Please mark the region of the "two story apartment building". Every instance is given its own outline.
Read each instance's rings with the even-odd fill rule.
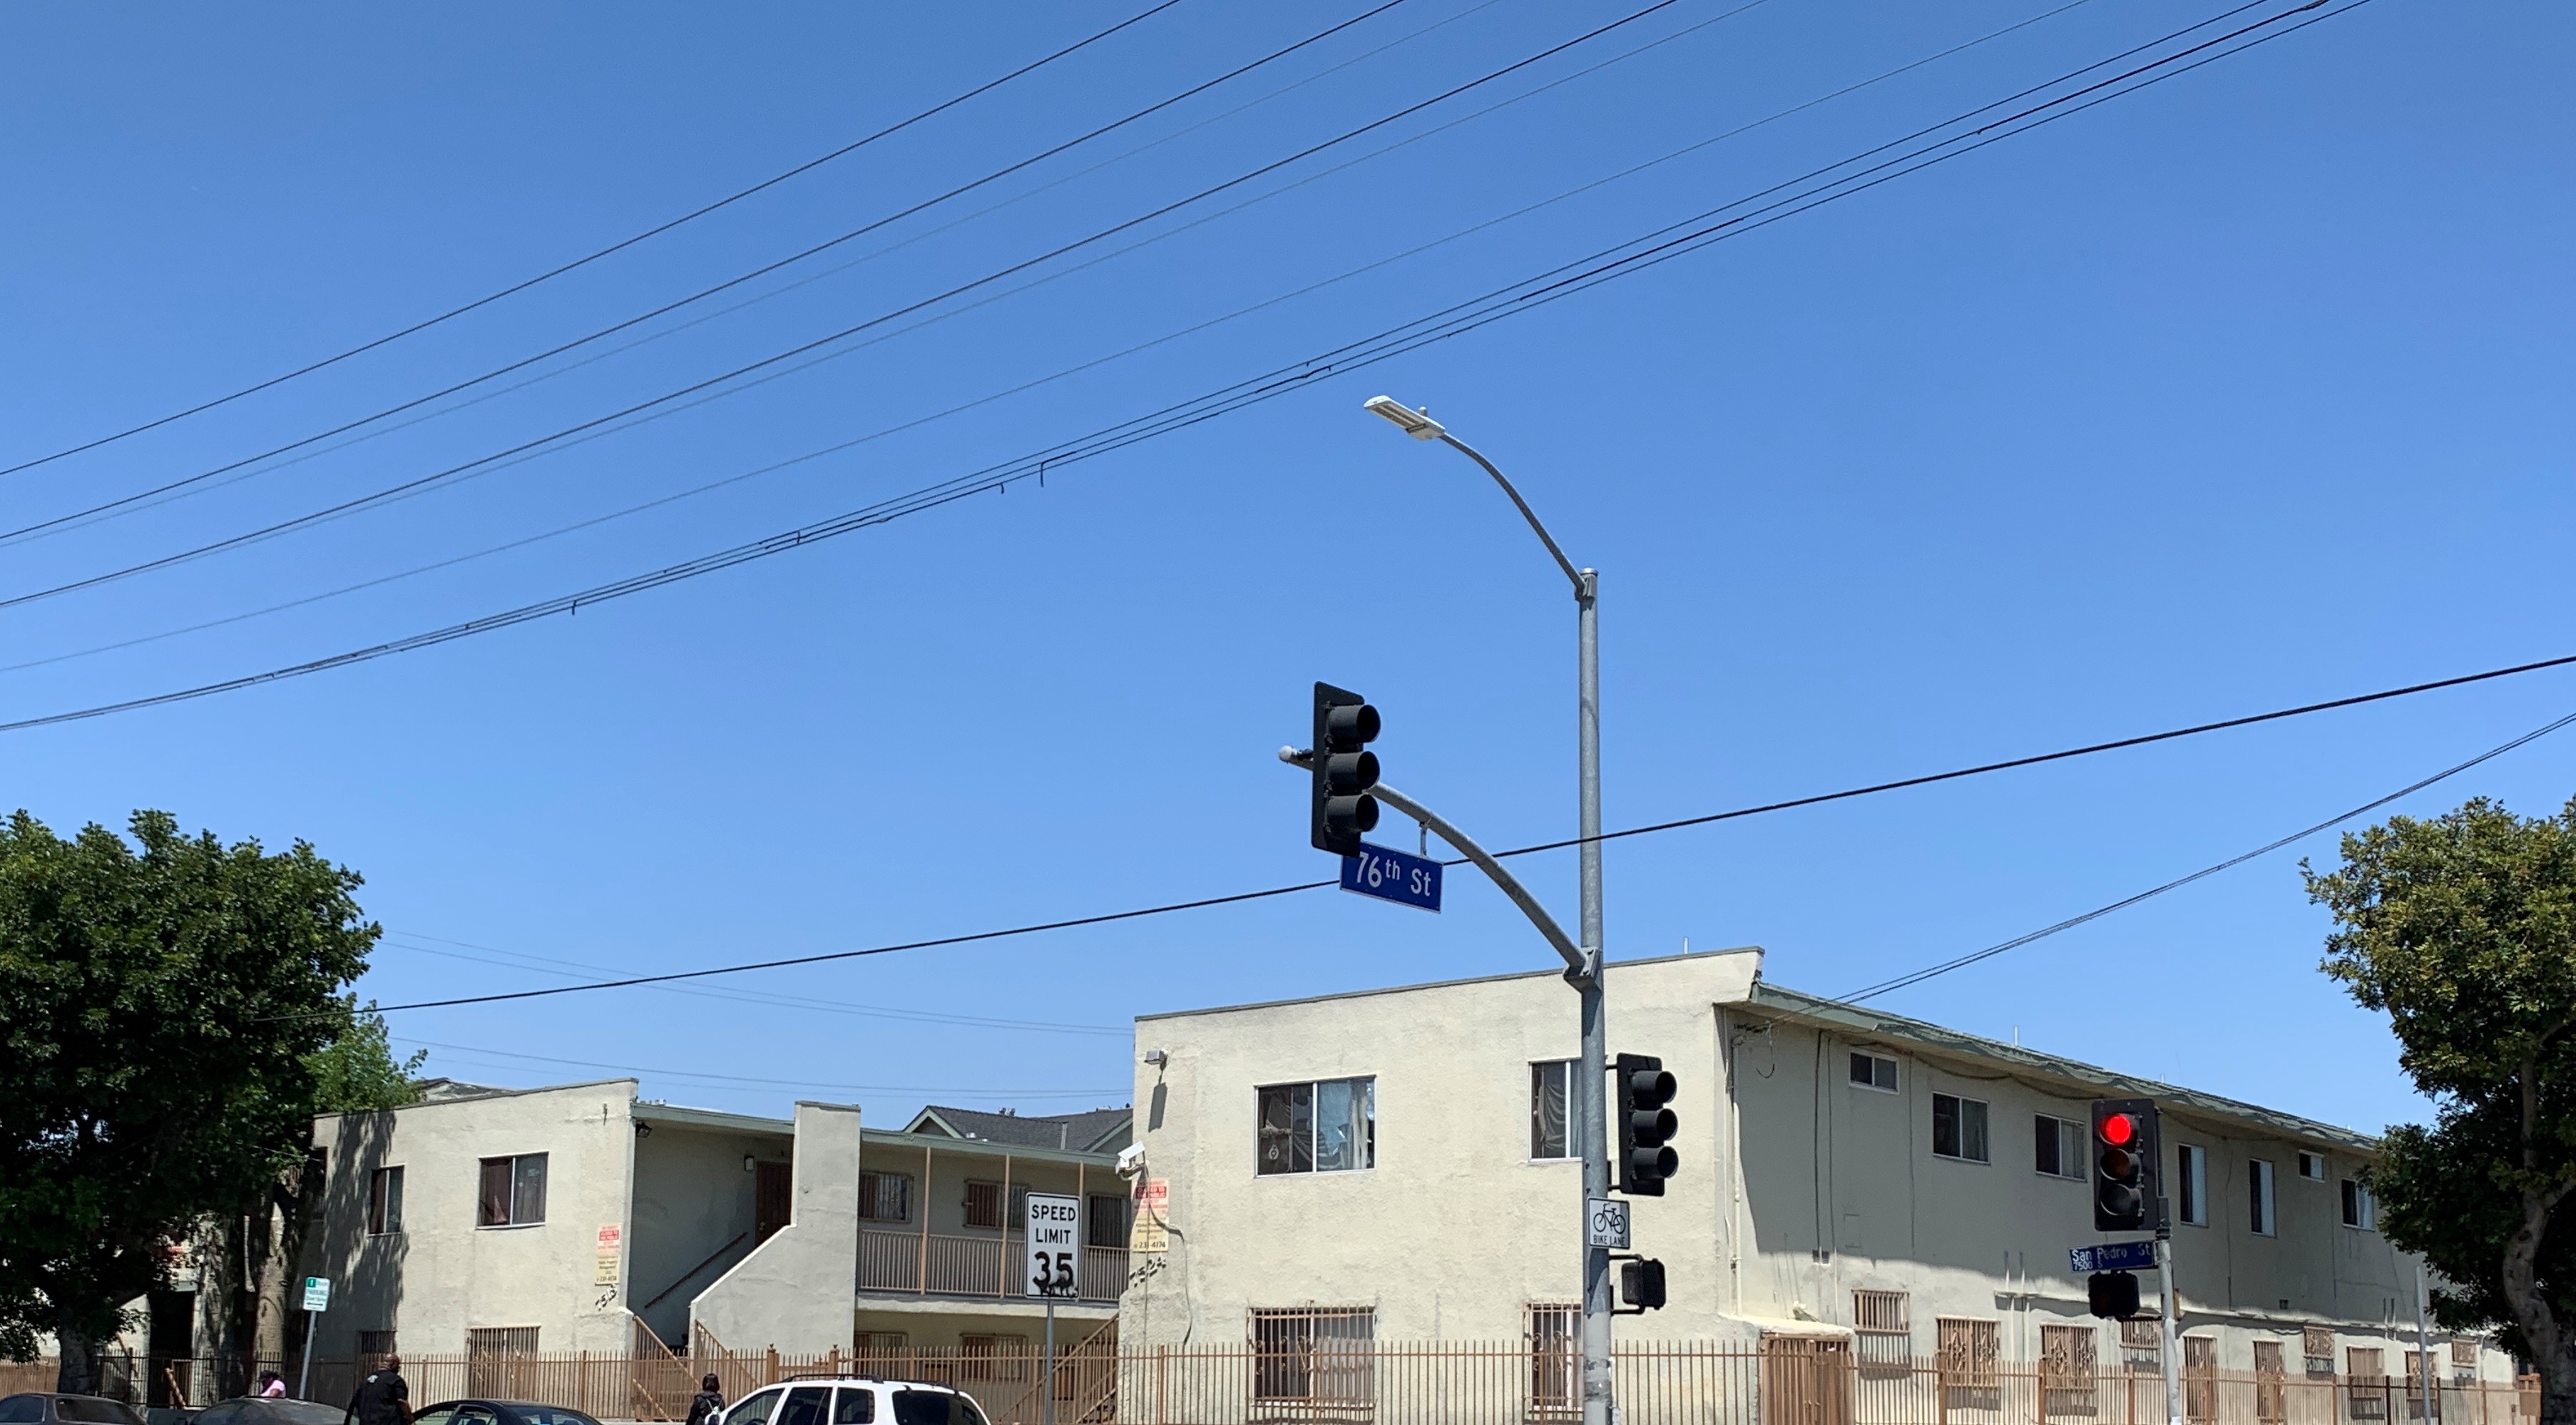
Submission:
[[[2089,1101],[2140,1094],[2159,1102],[2188,1367],[2401,1378],[2414,1339],[2418,1264],[2381,1238],[2361,1170],[2373,1141],[2348,1129],[1780,988],[1761,979],[1762,952],[1746,949],[1613,964],[1608,973],[1611,1049],[1659,1056],[1679,1080],[1682,1170],[1665,1196],[1632,1203],[1635,1248],[1666,1264],[1670,1304],[1616,1324],[1621,1340],[1820,1341],[1863,1360],[2079,1361],[2155,1371],[2155,1329],[2095,1320],[2067,1249],[2097,1241],[2091,1225]],[[1137,1098],[1150,1247],[1121,1310],[1125,1350],[1283,1340],[1565,1342],[1578,1301],[1579,1148],[1566,1131],[1577,1034],[1574,996],[1554,971],[1140,1017]],[[2511,1379],[2504,1354],[2470,1340],[2447,1345],[2436,1369],[2496,1383]]]
[[[792,1120],[726,1113],[637,1099],[634,1079],[522,1090],[437,1083],[423,1102],[390,1111],[327,1116],[315,1128],[328,1173],[322,1216],[309,1237],[304,1271],[338,1283],[331,1307],[316,1322],[316,1359],[348,1360],[386,1353],[488,1355],[705,1349],[802,1354],[1007,1343],[1027,1335],[1042,1306],[1021,1296],[1019,1241],[1028,1191],[1073,1193],[1086,1199],[1084,1298],[1059,1307],[1076,1335],[1111,1324],[1125,1275],[1126,1193],[1113,1168],[1129,1129],[1126,1109],[1043,1117],[934,1107],[896,1131],[863,1128],[855,1106],[801,1102]]]

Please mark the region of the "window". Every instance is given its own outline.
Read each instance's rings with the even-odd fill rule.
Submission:
[[[1558,1060],[1531,1063],[1531,1113],[1530,1158],[1534,1160],[1566,1159],[1576,1156],[1570,1137],[1569,1089],[1572,1069],[1571,1061]]]
[[[2300,1177],[2315,1181],[2324,1181],[2326,1177],[2325,1161],[2322,1155],[2306,1151],[2302,1151],[2297,1154],[2297,1169]]]
[[[2342,1222],[2345,1226],[2367,1231],[2375,1231],[2376,1225],[2375,1199],[2366,1185],[2354,1179],[2341,1179]]]
[[[875,1415],[875,1390],[870,1387],[839,1387],[835,1394],[831,1425],[872,1425]]]
[[[76,1396],[55,1396],[55,1412],[58,1419],[83,1425],[140,1425],[140,1416],[129,1406],[120,1401]]]
[[[772,1408],[776,1406],[783,1393],[777,1390],[768,1390],[756,1393],[735,1404],[723,1415],[723,1425],[764,1425]]]
[[[2075,1179],[2086,1178],[2087,1148],[2087,1129],[2073,1122],[2048,1115],[2034,1115],[2035,1170],[2042,1175]]]
[[[403,1167],[398,1166],[376,1168],[371,1174],[366,1219],[366,1230],[369,1235],[394,1235],[402,1232]]]
[[[2276,1235],[2275,1186],[2274,1164],[2264,1159],[2249,1160],[2249,1227],[2255,1234],[2269,1236]]]
[[[1898,1087],[1898,1065],[1894,1058],[1869,1052],[1853,1051],[1849,1056],[1849,1082],[1852,1086],[1894,1093]]]
[[[2348,1418],[2355,1420],[2381,1420],[2386,1418],[2389,1386],[2385,1373],[2384,1354],[2380,1348],[2347,1348],[2346,1356],[2348,1381]]]
[[[1128,1244],[1129,1225],[1127,1217],[1128,1199],[1120,1194],[1090,1194],[1087,1200],[1085,1222],[1085,1246],[1097,1248],[1123,1248]]]
[[[34,1394],[21,1394],[0,1401],[0,1425],[39,1425],[45,1418],[46,1413],[42,1397]]]
[[[895,1425],[987,1425],[970,1398],[963,1393],[922,1389],[901,1389],[894,1392],[893,1411]]]
[[[1910,1367],[1912,1352],[1909,1297],[1905,1292],[1881,1290],[1856,1290],[1853,1294],[1853,1325],[1859,1365],[1864,1369]]]
[[[396,1333],[393,1329],[380,1330],[361,1330],[358,1334],[357,1355],[371,1364],[374,1359],[392,1355],[397,1352]]]
[[[2092,1414],[2095,1408],[2097,1333],[2093,1327],[2073,1325],[2042,1325],[2041,1373],[2045,1415]]]
[[[969,1228],[999,1230],[1003,1227],[1002,1186],[999,1182],[970,1180],[965,1184],[964,1225]]]
[[[1999,1347],[1998,1323],[1988,1319],[1938,1318],[1937,1325],[1938,1364],[1946,1403],[1950,1408],[1994,1409],[2000,1406]]]
[[[480,1186],[478,1196],[478,1226],[508,1226],[541,1223],[545,1220],[548,1155],[540,1153],[480,1160]]]
[[[2179,1219],[2183,1224],[2205,1226],[2209,1224],[2207,1189],[2206,1149],[2185,1143],[2177,1146],[2176,1203]]]
[[[1571,1419],[1580,1415],[1580,1305],[1567,1303],[1530,1303],[1525,1311],[1525,1339],[1530,1363],[1529,1400],[1531,1415]]]
[[[2454,1384],[2461,1387],[2476,1385],[2479,1360],[2479,1345],[2475,1340],[2455,1340],[2449,1343],[2449,1356],[2454,1378]]]
[[[899,1331],[864,1331],[856,1333],[853,1352],[860,1362],[894,1363],[894,1359],[908,1350],[908,1333]],[[902,1375],[910,1373],[907,1369],[873,1369],[860,1373],[871,1375]]]
[[[1374,1308],[1309,1308],[1287,1310],[1253,1309],[1250,1322],[1253,1351],[1253,1395],[1256,1400],[1361,1405],[1374,1404]]]
[[[825,1425],[829,1412],[830,1388],[818,1386],[798,1386],[790,1388],[772,1425]]]
[[[2161,1324],[2155,1320],[2125,1320],[2120,1323],[2123,1369],[2130,1375],[2161,1375]]]
[[[1356,1078],[1264,1087],[1257,1090],[1258,1138],[1256,1170],[1259,1175],[1355,1170],[1374,1167],[1374,1078]]]
[[[2215,1339],[2207,1336],[2186,1336],[2182,1338],[2183,1358],[2181,1378],[2184,1389],[2186,1419],[2196,1421],[2212,1421],[2216,1415]]]
[[[910,1176],[901,1174],[863,1170],[859,1175],[859,1216],[866,1221],[903,1223],[909,1221]]]
[[[2303,1371],[2310,1377],[2331,1378],[2335,1372],[2335,1334],[2331,1328],[2319,1327],[2308,1327],[2303,1329]]]
[[[1026,1378],[1028,1362],[1027,1338],[1023,1335],[979,1334],[962,1334],[960,1338],[960,1373],[964,1378],[992,1381],[1018,1381]]]
[[[2406,1398],[2409,1419],[2423,1420],[2425,1416],[2426,1396],[2431,1395],[2432,1418],[2438,1421],[2441,1415],[2439,1380],[2427,1372],[2424,1353],[2409,1349],[2404,1353],[2405,1375],[2401,1393]]]
[[[1935,1092],[1932,1096],[1932,1152],[1938,1156],[1981,1163],[1990,1162],[1988,1135],[1988,1103]]]
[[[2259,1340],[2253,1343],[2256,1382],[2255,1399],[2255,1414],[2258,1425],[2282,1425],[2286,1420],[2286,1395],[2283,1344],[2277,1340]]]
[[[483,1328],[469,1329],[467,1333],[468,1354],[516,1356],[537,1354],[540,1327],[525,1327]]]

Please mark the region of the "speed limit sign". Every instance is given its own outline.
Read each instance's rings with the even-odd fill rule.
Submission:
[[[1026,1197],[1026,1223],[1025,1296],[1073,1298],[1078,1295],[1079,1234],[1081,1203],[1076,1196],[1032,1193]]]

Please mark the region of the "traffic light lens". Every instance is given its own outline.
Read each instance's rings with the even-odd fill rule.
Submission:
[[[2110,1178],[2126,1180],[2136,1175],[2138,1165],[2135,1155],[2121,1148],[2105,1149],[2100,1158],[2100,1166],[2103,1173]]]
[[[1355,753],[1336,753],[1327,757],[1325,771],[1327,784],[1335,795],[1348,795],[1363,792],[1376,785],[1380,775],[1380,764],[1374,753],[1364,751]]]
[[[2137,1135],[2137,1124],[2133,1117],[2124,1113],[2114,1113],[2104,1117],[2098,1130],[2102,1140],[2115,1147],[2123,1147],[2134,1141]]]
[[[1378,736],[1381,730],[1380,716],[1374,706],[1364,703],[1333,706],[1326,716],[1325,733],[1329,751],[1355,751]]]

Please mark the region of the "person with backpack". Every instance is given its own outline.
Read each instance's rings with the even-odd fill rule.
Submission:
[[[382,1366],[365,1377],[354,1392],[344,1419],[344,1425],[412,1425],[408,1384],[401,1374],[401,1357],[391,1354]]]
[[[692,1399],[686,1418],[686,1425],[715,1425],[726,1408],[726,1402],[720,1390],[719,1378],[711,1373],[702,1377],[701,1388]]]

